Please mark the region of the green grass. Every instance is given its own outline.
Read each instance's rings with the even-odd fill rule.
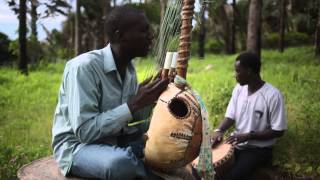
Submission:
[[[16,70],[5,68],[0,68],[0,175],[0,179],[15,179],[16,171],[21,165],[43,156],[51,154],[51,130],[53,114],[57,100],[57,95],[62,75],[64,63],[50,64],[47,67],[31,71],[28,77],[21,76]],[[262,77],[282,91],[285,97],[288,120],[288,129],[284,136],[279,140],[275,150],[274,164],[299,174],[320,174],[320,143],[318,139],[320,135],[320,66],[313,56],[313,49],[309,47],[289,48],[283,54],[273,51],[263,51],[262,57],[263,61]],[[188,71],[188,81],[192,86],[203,98],[209,111],[211,125],[216,126],[222,119],[233,88],[235,84],[233,76],[233,64],[236,56],[216,55],[206,55],[204,61],[196,58],[191,59]],[[147,71],[152,67],[150,60],[141,59],[136,61],[139,80],[143,80]]]
[[[1,165],[0,170],[0,179],[11,179],[15,178],[16,171],[21,165],[39,157],[47,155],[51,153],[51,126],[53,113],[57,99],[57,94],[63,69],[63,65],[59,64],[49,65],[47,68],[37,71],[30,72],[28,77],[23,76],[15,70],[9,69],[0,69],[0,143],[0,161]]]

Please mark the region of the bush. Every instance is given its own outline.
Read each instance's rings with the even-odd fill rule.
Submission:
[[[7,35],[4,34],[0,32],[0,65],[9,63],[13,56],[13,55],[9,48],[10,42],[10,41]]]
[[[30,39],[32,40],[28,40],[27,49],[28,57],[30,61],[29,62],[30,64],[35,65],[39,63],[39,62],[43,57],[45,55],[42,47],[43,47],[39,41],[34,40]]]
[[[285,46],[290,47],[294,46],[309,45],[312,43],[312,37],[311,37],[304,33],[296,32],[289,32],[285,34]],[[269,34],[268,34],[263,37],[262,38],[262,44],[263,48],[277,48],[278,46],[279,38],[279,34],[277,33],[271,33]]]
[[[212,38],[208,38],[206,39],[207,41],[205,45],[205,50],[206,52],[215,53],[220,53],[224,51],[224,47],[225,47],[224,43],[218,41]]]
[[[40,62],[43,57],[44,57],[43,44],[40,43],[40,42],[33,40],[28,40],[27,43],[27,50],[28,64],[30,64],[33,66],[37,66]],[[9,49],[12,53],[14,60],[17,61],[17,59],[19,56],[19,45],[18,38],[17,40],[11,41],[9,47]]]
[[[313,39],[313,37],[311,37],[308,35],[304,33],[294,32],[289,32],[291,33],[287,33],[286,37],[285,35],[285,40],[288,44],[289,46],[293,46],[308,45],[312,43]]]
[[[224,52],[225,48],[225,47],[224,43],[219,41],[212,37],[206,37],[205,42],[205,53],[213,53],[218,54]],[[198,34],[194,33],[192,38],[191,51],[191,55],[198,56],[198,52],[199,46],[198,38],[194,36],[198,36]]]

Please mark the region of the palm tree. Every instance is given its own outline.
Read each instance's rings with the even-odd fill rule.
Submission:
[[[160,0],[160,9],[161,7],[160,14],[160,20],[162,24],[163,17],[164,19],[167,4],[168,0]]]
[[[249,51],[255,53],[259,56],[260,56],[261,52],[261,14],[262,4],[262,0],[251,0],[249,8],[248,26],[247,33],[247,51]]]
[[[27,49],[27,45],[26,36],[27,32],[26,17],[26,0],[20,0],[19,7],[19,66],[18,66],[20,71],[25,75],[28,75],[28,64]]]
[[[108,40],[107,34],[106,31],[106,19],[111,10],[111,0],[103,0],[101,1],[102,5],[102,15],[103,33],[102,31],[103,38],[101,38],[102,40],[100,44],[99,42],[99,46],[101,47],[104,47],[106,44]],[[99,22],[98,24],[100,24]]]
[[[37,32],[37,28],[36,24],[38,19],[37,8],[39,3],[38,0],[33,0],[29,1],[31,2],[31,13],[30,11],[31,19],[31,39],[35,41],[38,41],[38,36],[37,38],[38,33]]]
[[[201,8],[203,8],[201,12],[200,17],[201,18],[200,21],[199,28],[200,26],[199,39],[199,45],[198,54],[201,59],[203,59],[205,55],[205,36],[206,32],[205,25],[205,20],[206,22],[205,17],[206,5],[204,2],[202,5],[203,7]]]
[[[233,10],[232,13],[233,13],[232,16],[233,16],[231,24],[231,28],[230,37],[231,35],[230,42],[230,54],[234,54],[236,51],[236,46],[235,48],[236,40],[236,22],[235,24],[236,20],[236,0],[233,0],[232,3]]]
[[[79,55],[81,50],[81,40],[80,23],[80,0],[76,0],[76,5],[75,22],[75,46],[74,48],[75,52],[75,56]]]
[[[285,28],[286,11],[286,0],[281,0],[280,10],[279,27],[279,51],[282,52],[284,51],[284,44]]]
[[[317,24],[315,39],[315,52],[316,56],[320,56],[320,11],[318,8],[318,17]]]

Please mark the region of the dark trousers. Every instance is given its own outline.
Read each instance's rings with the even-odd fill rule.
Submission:
[[[272,148],[249,148],[243,150],[235,149],[235,163],[234,165],[230,170],[224,177],[223,180],[246,180],[250,174],[254,172],[256,168],[264,166],[271,163],[272,157]]]

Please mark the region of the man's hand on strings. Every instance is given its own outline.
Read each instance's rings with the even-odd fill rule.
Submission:
[[[163,79],[160,78],[160,75],[156,75],[155,78],[151,77],[142,82],[139,86],[137,94],[128,102],[128,106],[131,112],[133,113],[140,109],[144,107],[152,104],[158,99],[160,95],[167,87],[169,83],[169,78]]]

